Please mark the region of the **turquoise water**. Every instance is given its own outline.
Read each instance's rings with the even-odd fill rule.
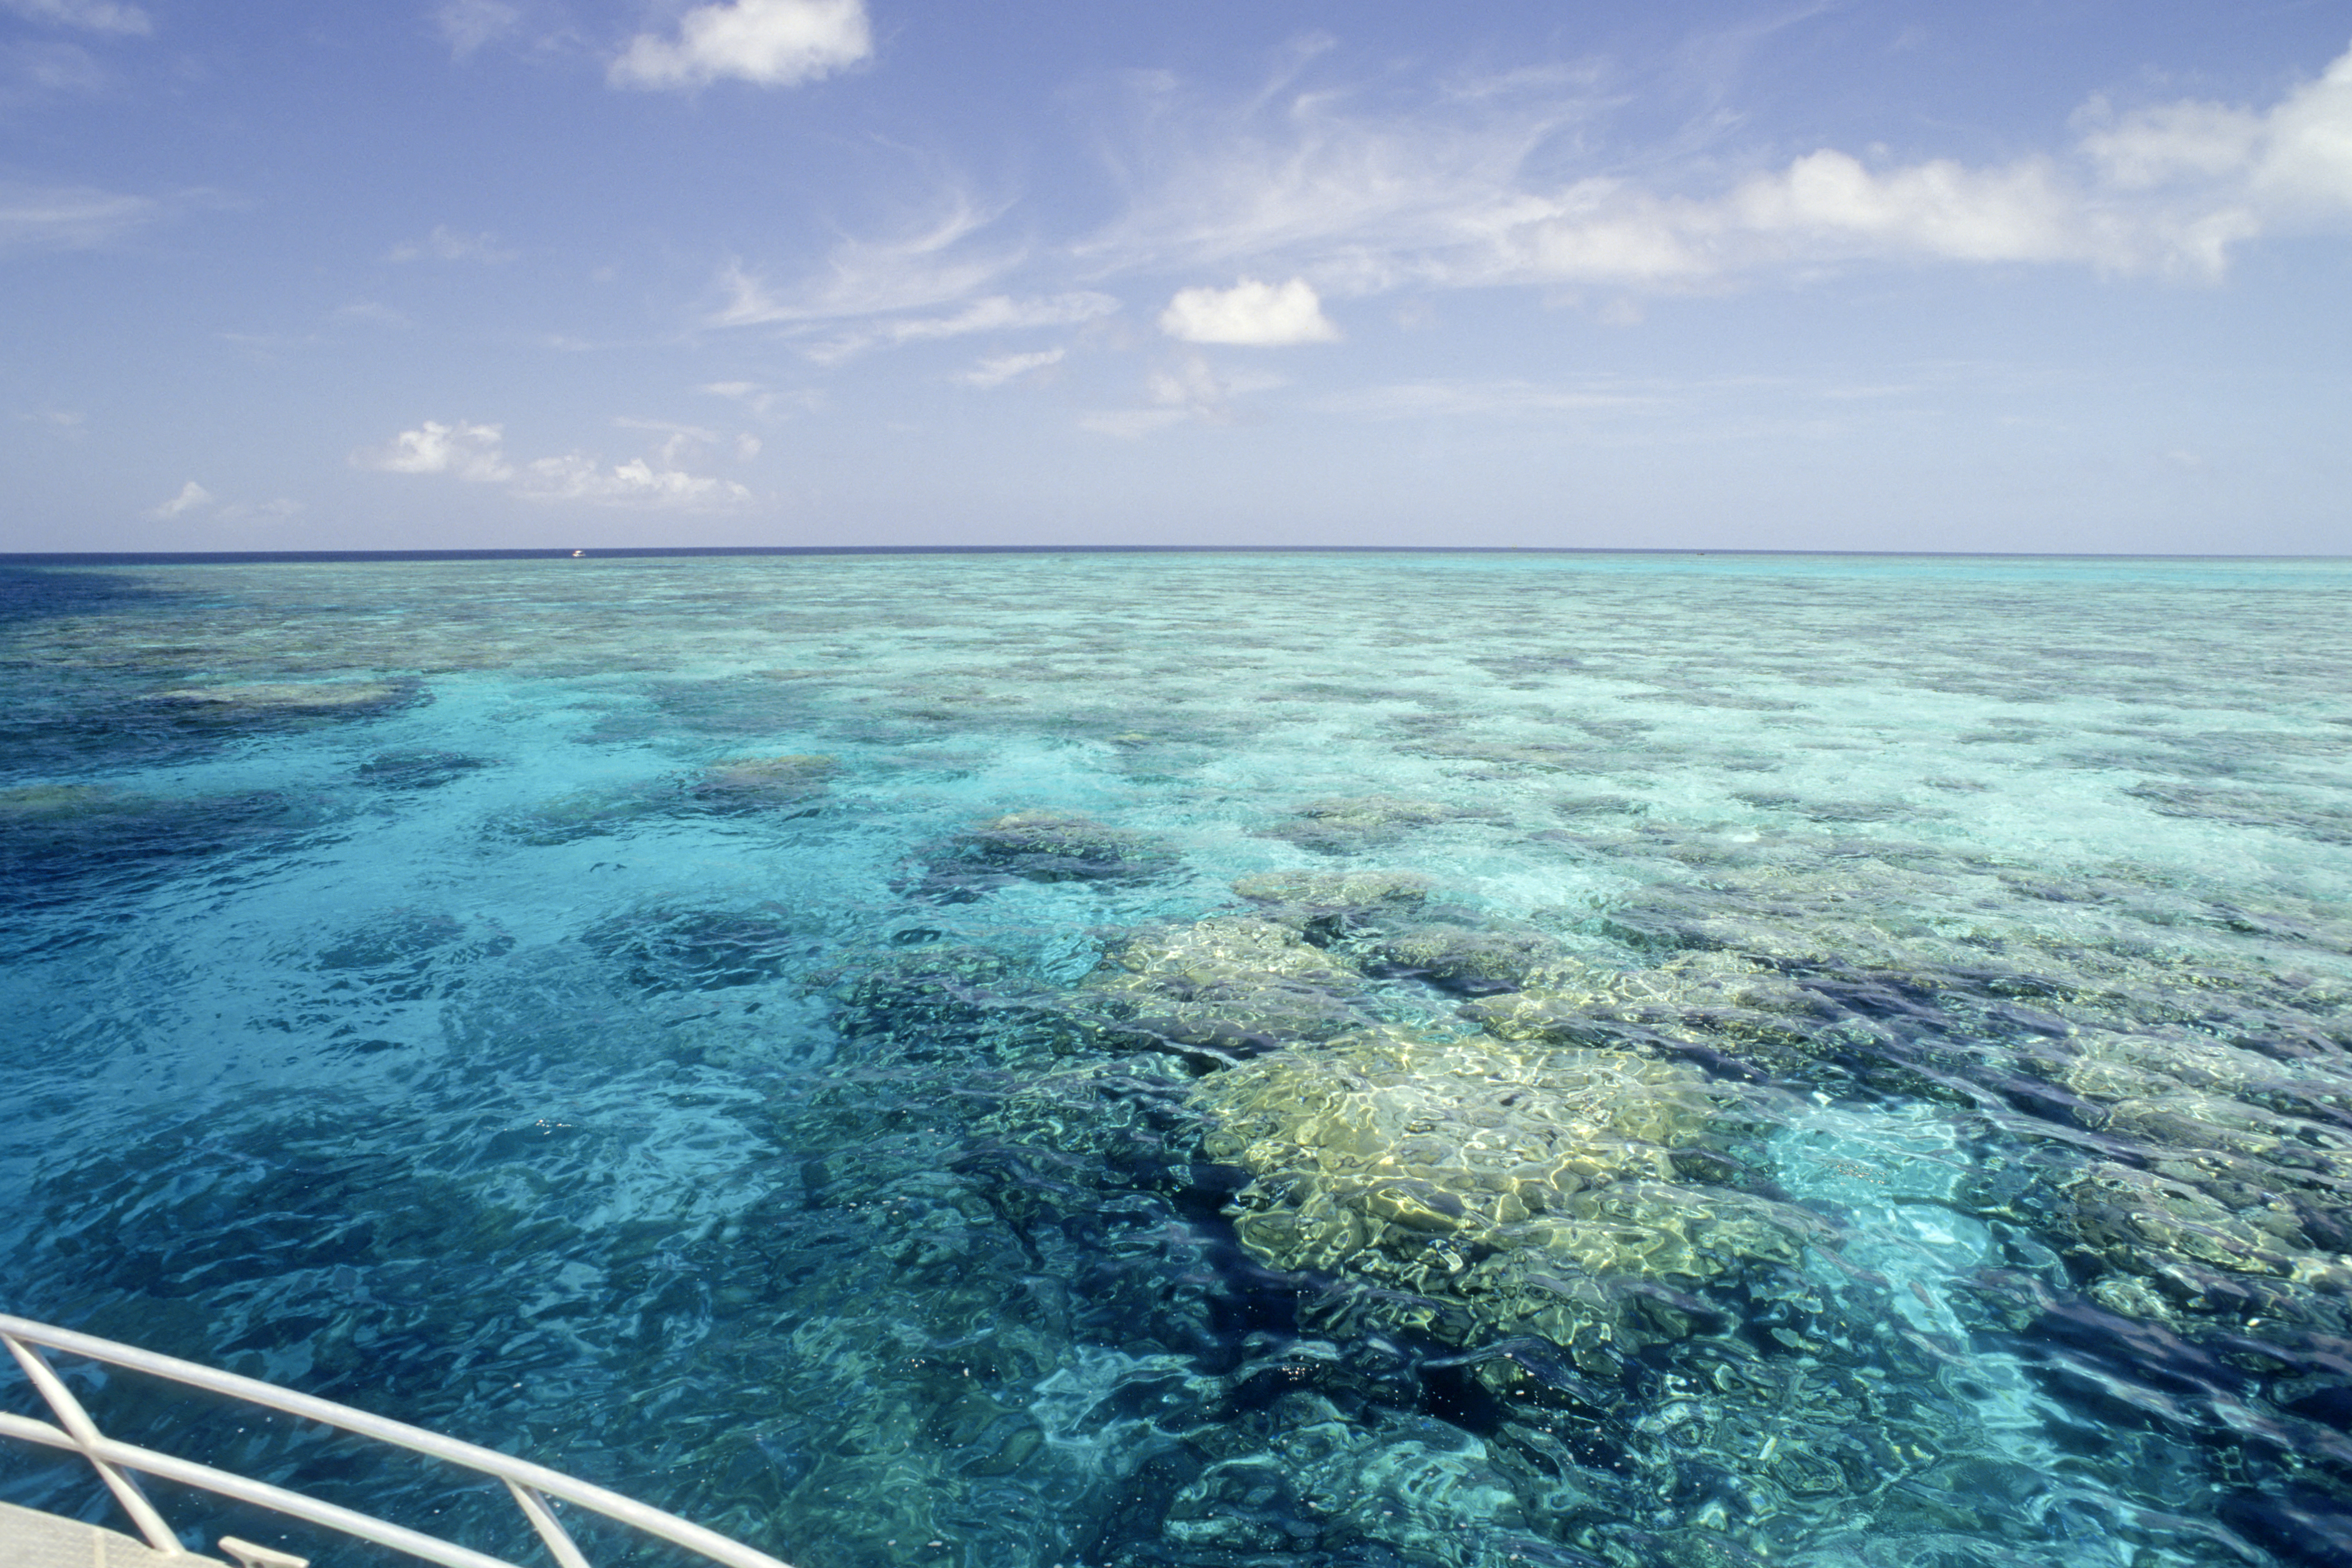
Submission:
[[[0,1308],[281,1381],[611,1482],[813,1568],[878,1565],[2352,1563],[2352,563],[1473,555],[806,557],[10,568],[0,776]],[[519,1550],[497,1500],[306,1450],[299,1434],[92,1388],[108,1425]],[[0,1498],[104,1516],[72,1468],[2,1456]]]

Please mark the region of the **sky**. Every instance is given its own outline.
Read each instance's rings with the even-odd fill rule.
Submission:
[[[2261,0],[1855,0],[1818,4],[1134,0],[0,0],[0,552],[999,544],[1363,545],[2278,553],[2352,553],[2352,6]]]

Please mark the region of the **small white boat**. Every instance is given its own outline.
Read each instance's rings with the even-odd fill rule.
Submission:
[[[192,1568],[218,1560],[190,1552],[147,1497],[137,1478],[143,1474],[208,1491],[451,1568],[518,1568],[503,1559],[258,1480],[106,1437],[43,1355],[44,1351],[78,1356],[319,1423],[500,1479],[561,1568],[589,1568],[588,1560],[555,1515],[560,1505],[587,1510],[729,1568],[789,1568],[781,1561],[657,1509],[527,1461],[319,1398],[116,1342],[0,1313],[0,1339],[57,1418],[54,1423],[0,1410],[0,1435],[82,1455],[136,1528],[139,1537],[37,1510],[0,1503],[0,1568]],[[225,1535],[216,1549],[246,1568],[307,1568],[307,1558]]]

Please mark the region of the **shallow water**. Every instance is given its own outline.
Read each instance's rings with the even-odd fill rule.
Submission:
[[[611,1482],[806,1564],[2193,1564],[2352,1563],[2352,563],[1507,555],[970,556],[188,565],[0,572],[9,701],[0,712],[1,1307],[297,1385]],[[304,1449],[298,1435],[103,1389],[108,1424],[520,1550],[498,1500]],[[72,1468],[5,1456],[0,1498],[103,1515]],[[273,1540],[269,1526],[172,1499],[174,1519]]]

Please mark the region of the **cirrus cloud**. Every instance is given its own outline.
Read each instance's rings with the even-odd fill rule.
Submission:
[[[152,18],[141,7],[113,0],[0,0],[0,8],[28,19],[103,34],[142,37],[152,33]]]
[[[1290,273],[1324,294],[1369,295],[1399,289],[1591,285],[1673,292],[1868,264],[2077,265],[2109,273],[2220,279],[2237,247],[2269,235],[2352,227],[2352,52],[2266,109],[2176,101],[2119,114],[2095,100],[2077,119],[2074,142],[1997,164],[1861,155],[1832,146],[1748,163],[1748,172],[1723,179],[1721,149],[1680,168],[1652,159],[1643,178],[1591,171],[1607,100],[1575,75],[1518,73],[1489,82],[1457,81],[1400,108],[1390,99],[1375,112],[1347,90],[1278,83],[1234,108],[1191,100],[1160,78],[1143,83],[1136,130],[1111,155],[1130,195],[1126,213],[1072,250],[1104,274],[1217,267]],[[1164,317],[1174,335],[1224,330],[1206,293],[1186,290],[1193,301]]]
[[[158,218],[163,212],[163,205],[151,198],[80,186],[49,186],[0,181],[0,251],[21,249],[93,249]]]

